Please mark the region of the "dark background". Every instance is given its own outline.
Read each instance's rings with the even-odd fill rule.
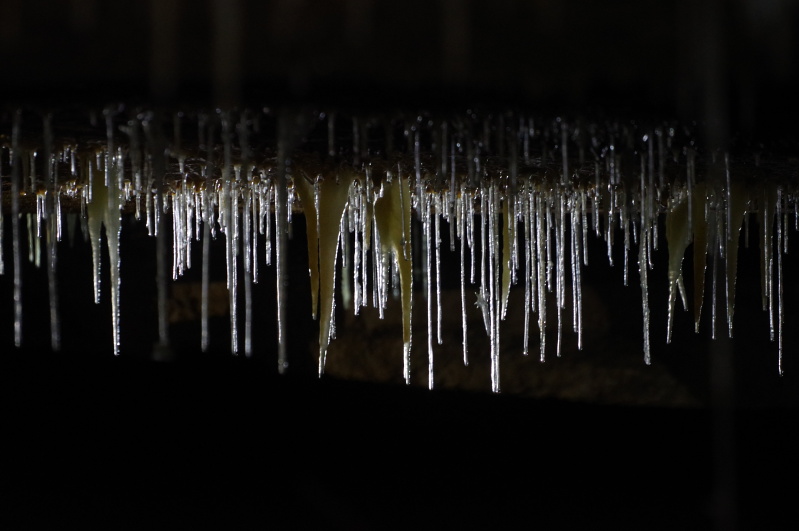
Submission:
[[[47,333],[26,324],[24,349],[12,348],[10,275],[0,278],[2,361],[3,481],[16,495],[3,501],[12,527],[30,527],[42,519],[107,528],[217,523],[224,527],[321,525],[343,528],[431,526],[575,527],[601,523],[636,528],[771,528],[790,518],[795,495],[797,374],[793,278],[787,273],[785,376],[777,377],[775,344],[768,342],[765,317],[758,307],[756,250],[743,251],[740,277],[736,340],[709,343],[707,331],[694,337],[689,318],[680,317],[674,346],[664,348],[660,324],[653,334],[654,357],[690,386],[701,404],[694,408],[626,406],[363,383],[315,377],[305,342],[289,343],[293,366],[285,378],[275,375],[275,331],[270,325],[257,328],[257,354],[251,361],[226,355],[225,318],[214,323],[212,353],[200,355],[198,327],[172,330],[178,363],[148,362],[155,340],[154,241],[132,225],[123,227],[123,357],[111,356],[108,299],[95,308],[91,296],[88,244],[62,245],[58,251],[65,352],[49,353]],[[124,101],[151,102],[171,108],[321,103],[381,111],[401,106],[460,110],[471,104],[532,109],[548,115],[585,112],[699,121],[704,144],[711,146],[742,137],[792,147],[799,79],[795,65],[797,8],[795,2],[459,2],[455,1],[388,3],[366,0],[324,2],[56,2],[8,0],[0,21],[0,63],[5,74],[0,92],[7,109],[20,104],[46,109]],[[640,334],[639,294],[634,286],[620,290],[620,272],[604,267],[599,258],[585,271],[616,315],[633,315],[614,328],[619,335]],[[47,323],[46,273],[25,267],[25,323]],[[289,338],[315,336],[304,285],[294,275]],[[273,282],[261,282],[255,322],[274,322]],[[293,270],[304,271],[304,245],[298,238],[291,243]],[[653,324],[664,322],[662,293],[653,296]],[[649,282],[665,293],[664,268],[658,263]],[[789,254],[785,272],[796,268]]]

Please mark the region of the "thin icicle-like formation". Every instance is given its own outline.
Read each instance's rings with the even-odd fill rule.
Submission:
[[[92,200],[87,206],[88,222],[94,267],[94,290],[95,302],[99,304],[101,293],[100,285],[101,271],[101,227],[105,227],[106,244],[108,251],[109,262],[112,318],[113,347],[115,356],[120,353],[120,302],[119,297],[121,280],[119,275],[120,263],[119,240],[121,225],[121,202],[120,191],[117,186],[118,181],[113,174],[116,170],[110,167],[114,165],[113,158],[106,156],[101,159],[107,167],[103,168],[105,170],[102,174],[99,167],[93,174],[93,180],[92,187],[93,191]],[[94,160],[89,162],[94,165]],[[107,180],[102,176],[107,175]]]
[[[465,250],[468,243],[466,218],[468,211],[466,203],[472,200],[466,190],[464,185],[462,185],[457,203],[457,210],[456,215],[458,230],[459,231],[457,235],[460,240],[460,279],[461,313],[462,338],[463,350],[463,362],[466,367],[469,363],[468,350],[468,327],[466,307],[466,254]]]
[[[287,298],[285,280],[288,274],[287,267],[287,243],[288,233],[286,213],[286,206],[288,202],[288,186],[287,182],[289,141],[286,122],[287,118],[283,118],[278,126],[277,172],[274,199],[275,234],[276,244],[275,249],[277,296],[278,359],[278,370],[282,375],[288,367],[286,340]]]
[[[488,276],[489,288],[488,312],[491,366],[491,386],[493,392],[500,392],[500,371],[499,348],[500,333],[499,329],[500,313],[499,307],[501,296],[499,286],[499,255],[500,251],[499,228],[499,200],[496,182],[492,182],[488,187],[488,211],[483,214],[487,217],[489,253],[489,272]]]
[[[639,236],[639,249],[638,262],[642,300],[643,322],[644,350],[644,361],[647,365],[651,364],[650,327],[649,289],[648,282],[649,256],[650,249],[649,244],[649,240],[651,236],[649,220],[644,209],[641,214],[641,222]],[[644,177],[642,173],[641,180],[641,205],[646,205],[646,188],[643,181]]]
[[[582,337],[583,333],[582,312],[582,293],[581,270],[582,265],[581,256],[584,251],[581,247],[581,240],[580,236],[581,228],[581,219],[584,218],[584,214],[581,210],[582,203],[578,202],[580,197],[572,198],[571,219],[570,225],[571,231],[571,265],[572,287],[572,300],[573,310],[572,314],[573,324],[573,330],[577,335],[577,343],[578,349],[582,350],[583,342]]]
[[[559,358],[561,354],[562,338],[562,312],[565,306],[565,251],[564,247],[565,233],[565,211],[564,194],[560,193],[558,196],[556,205],[558,218],[556,222],[556,246],[555,250],[556,256],[556,293],[557,315],[557,347],[556,354]]]
[[[210,227],[210,223],[205,223],[203,229],[202,266],[201,289],[201,351],[207,352],[210,344],[209,321],[209,302],[210,280],[210,244],[211,240]]]
[[[19,141],[21,125],[21,113],[17,112],[14,115],[12,130],[12,143],[9,155],[11,170],[11,191],[12,237],[14,277],[13,284],[14,314],[14,343],[16,347],[20,347],[22,343],[22,286],[21,263],[22,265],[20,234],[20,192],[23,187],[21,182],[22,174],[20,167],[21,163],[19,145]],[[0,221],[0,232],[4,232],[4,226]]]
[[[421,193],[419,197],[423,229],[423,254],[425,258],[425,281],[427,308],[427,335],[428,357],[428,386],[431,390],[434,386],[434,359],[433,336],[433,298],[432,291],[433,287],[431,259],[431,255],[434,251],[432,239],[432,214],[431,199],[429,194],[425,193]]]
[[[48,113],[44,118],[43,130],[44,134],[45,182],[44,206],[41,215],[46,224],[47,269],[50,319],[50,328],[51,348],[55,351],[60,350],[60,321],[56,273],[57,265],[57,243],[60,239],[61,215],[59,210],[60,200],[60,192],[58,186],[58,174],[54,152],[52,126],[52,116]]]
[[[545,200],[540,193],[536,194],[535,216],[536,234],[535,239],[536,253],[535,262],[537,267],[535,268],[536,272],[538,311],[538,322],[540,341],[540,361],[545,362],[546,342],[546,319],[547,313],[546,300],[547,284],[546,280],[548,239],[548,232],[544,207]]]
[[[522,197],[522,205],[524,224],[524,232],[523,237],[525,252],[525,315],[524,324],[523,355],[526,356],[529,354],[529,338],[530,316],[531,311],[534,304],[533,295],[533,247],[532,243],[534,240],[532,212],[532,190],[525,191]]]
[[[251,188],[248,186],[245,193],[245,201],[242,208],[243,220],[243,226],[242,230],[243,242],[244,278],[245,300],[245,331],[244,348],[245,354],[248,358],[253,355],[252,342],[252,287],[254,274],[252,263],[253,254],[252,231],[251,227],[252,223],[251,217],[252,211],[252,195]]]
[[[669,289],[667,335],[667,343],[671,343],[673,327],[675,304],[678,290],[682,298],[686,311],[687,307],[682,275],[682,265],[685,252],[691,241],[691,234],[688,229],[687,214],[690,207],[686,193],[673,193],[666,216],[665,227],[669,255],[668,272]]]
[[[799,192],[777,179],[752,176],[728,154],[702,153],[691,134],[660,123],[649,127],[614,124],[577,128],[562,118],[550,122],[506,114],[449,121],[423,115],[385,121],[351,115],[352,128],[336,127],[335,112],[306,117],[301,110],[282,114],[224,111],[196,116],[199,143],[195,148],[183,136],[191,122],[184,113],[172,114],[168,136],[157,112],[126,114],[123,107],[107,108],[96,138],[82,143],[56,138],[57,114],[30,121],[42,129],[39,145],[21,139],[22,113],[15,113],[0,162],[0,201],[10,213],[12,260],[0,256],[3,272],[14,270],[14,345],[23,345],[22,281],[23,223],[27,221],[29,261],[39,265],[44,251],[49,291],[51,346],[60,347],[59,288],[56,275],[64,214],[80,214],[91,245],[94,301],[105,297],[105,276],[109,277],[115,354],[120,354],[120,234],[123,216],[130,212],[156,239],[159,344],[168,342],[168,273],[171,267],[173,281],[188,273],[201,240],[200,347],[209,349],[211,238],[224,239],[231,351],[258,355],[257,323],[253,322],[254,290],[264,267],[274,265],[277,297],[278,367],[282,373],[288,366],[289,243],[295,210],[305,213],[312,314],[319,322],[319,373],[323,373],[330,343],[334,338],[337,297],[357,315],[369,308],[383,317],[392,293],[402,299],[403,377],[411,383],[413,263],[419,268],[427,315],[427,386],[435,383],[434,347],[445,339],[447,289],[460,292],[463,363],[469,365],[468,327],[472,307],[478,308],[490,346],[487,353],[471,353],[491,361],[490,388],[501,389],[502,328],[515,310],[524,314],[523,344],[517,350],[526,356],[534,347],[536,325],[540,361],[546,360],[548,325],[551,349],[559,357],[572,333],[579,349],[588,343],[583,317],[583,267],[589,266],[590,231],[603,241],[611,266],[623,257],[623,284],[628,284],[630,264],[637,256],[645,363],[651,363],[650,333],[658,333],[649,317],[661,217],[668,249],[668,296],[666,341],[672,340],[678,294],[685,309],[693,306],[695,327],[698,331],[704,298],[707,257],[712,257],[710,323],[713,335],[719,310],[725,307],[728,335],[733,333],[740,231],[754,214],[759,230],[762,306],[768,314],[770,336],[777,344],[778,369],[781,373],[785,324],[783,255],[787,252],[791,214],[799,224]],[[684,275],[681,264],[693,245],[693,275]],[[457,277],[445,268],[451,252],[460,269]],[[726,305],[716,306],[716,289],[725,289]],[[514,289],[523,294],[524,308],[515,308]],[[385,130],[385,143],[376,146],[375,131]],[[266,133],[259,120],[272,120],[275,126]],[[111,267],[104,273],[103,239]],[[691,306],[685,286],[693,281]]]
[[[745,191],[740,183],[731,184],[729,170],[729,159],[725,156],[725,165],[727,169],[726,198],[727,221],[726,228],[726,273],[725,277],[728,331],[729,337],[733,338],[733,328],[737,274],[738,253],[739,249],[740,232],[747,210],[747,204]]]
[[[777,236],[776,244],[777,256],[777,287],[778,309],[777,331],[778,335],[778,371],[781,376],[783,373],[783,329],[784,321],[783,298],[783,241],[784,239],[782,214],[784,209],[783,204],[784,195],[782,187],[777,187],[776,196],[776,214]]]
[[[233,179],[232,151],[232,140],[230,128],[230,117],[223,114],[222,121],[223,154],[222,177],[222,186],[218,197],[220,228],[225,235],[226,262],[227,272],[227,286],[229,298],[230,320],[230,332],[231,352],[236,355],[239,349],[238,330],[238,245],[239,235],[238,231],[239,207],[238,195],[239,189],[237,181]]]
[[[442,215],[441,210],[441,197],[437,193],[434,197],[434,221],[435,257],[435,269],[436,301],[437,310],[436,315],[437,331],[436,329],[437,344],[441,345],[443,343],[442,336],[442,317],[441,284],[441,234],[440,223]]]

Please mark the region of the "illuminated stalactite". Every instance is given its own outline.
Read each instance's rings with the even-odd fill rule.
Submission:
[[[541,361],[552,351],[560,357],[565,323],[570,318],[579,349],[583,346],[582,271],[593,259],[586,251],[589,231],[606,240],[609,260],[614,246],[623,245],[625,284],[632,261],[640,284],[645,363],[650,363],[650,291],[654,253],[668,253],[668,318],[665,341],[671,340],[678,295],[685,310],[692,306],[697,330],[702,317],[707,263],[713,296],[708,315],[714,335],[720,315],[715,291],[725,289],[727,332],[732,337],[740,233],[754,215],[760,235],[762,305],[769,317],[771,339],[776,342],[781,373],[784,328],[782,255],[788,251],[789,216],[796,218],[797,192],[785,178],[787,159],[761,165],[759,155],[697,150],[695,135],[673,123],[648,124],[616,123],[572,125],[560,118],[548,121],[512,113],[444,119],[426,114],[336,121],[335,112],[294,111],[277,118],[270,112],[180,113],[171,118],[171,141],[152,113],[105,112],[106,124],[80,139],[54,135],[60,116],[20,110],[7,119],[2,156],[3,209],[12,214],[11,259],[3,256],[4,274],[14,274],[14,344],[24,343],[20,267],[23,258],[22,225],[27,222],[29,259],[38,262],[43,239],[47,244],[48,267],[53,269],[66,213],[79,213],[92,244],[95,301],[99,302],[103,227],[110,264],[114,353],[125,355],[119,332],[120,316],[119,238],[123,216],[134,215],[154,236],[172,226],[172,275],[175,280],[192,268],[191,247],[203,239],[202,346],[208,348],[208,237],[221,235],[225,240],[232,352],[240,350],[239,328],[244,320],[244,353],[252,355],[252,288],[275,255],[278,289],[305,276],[278,266],[296,209],[305,211],[313,317],[319,320],[319,373],[323,374],[329,342],[335,338],[336,286],[341,286],[347,312],[371,306],[383,314],[393,289],[401,297],[404,379],[411,382],[412,313],[414,292],[427,304],[428,386],[434,387],[434,352],[442,337],[442,269],[442,231],[450,235],[450,250],[459,255],[464,364],[469,362],[465,314],[474,289],[490,344],[492,389],[499,392],[501,324],[509,312],[524,312],[524,354],[529,352],[529,334],[539,332]],[[58,349],[59,303],[55,281],[50,280],[52,347]],[[693,244],[692,305],[683,272],[683,258]],[[524,288],[524,308],[513,308],[509,295],[513,284]],[[413,263],[422,264],[421,285],[413,286]],[[546,330],[557,327],[556,345],[546,344]],[[668,250],[657,249],[659,231],[665,231]],[[186,131],[197,133],[198,145],[187,140]],[[166,323],[166,305],[159,305],[160,321]],[[547,300],[554,301],[555,315],[547,314]],[[285,315],[278,336],[285,343]]]

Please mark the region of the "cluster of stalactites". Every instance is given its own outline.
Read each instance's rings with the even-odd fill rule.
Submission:
[[[333,115],[327,118],[328,153],[338,164],[303,162],[293,154],[301,147],[294,132],[277,136],[277,145],[259,154],[249,145],[248,121],[234,122],[228,113],[220,116],[221,140],[218,148],[205,116],[200,118],[200,148],[189,155],[182,147],[178,117],[171,144],[143,117],[117,126],[108,113],[106,142],[89,147],[54,142],[49,117],[45,119],[43,146],[33,149],[20,142],[20,122],[17,116],[5,151],[11,196],[16,345],[22,344],[21,266],[24,233],[26,229],[28,259],[39,264],[43,245],[46,250],[50,294],[52,347],[59,348],[58,292],[55,277],[57,243],[62,239],[62,200],[80,201],[80,213],[72,212],[92,246],[95,301],[101,299],[101,230],[104,226],[110,267],[114,352],[119,354],[119,236],[123,211],[130,209],[159,241],[172,224],[171,276],[175,280],[191,267],[192,244],[202,244],[202,349],[208,348],[209,239],[225,238],[231,350],[240,352],[239,311],[244,310],[243,353],[252,354],[252,284],[261,280],[261,265],[275,265],[278,290],[279,369],[285,370],[286,243],[297,203],[306,217],[313,316],[319,320],[319,373],[323,373],[329,343],[335,336],[336,273],[343,274],[341,300],[352,312],[371,305],[383,315],[391,292],[400,294],[403,315],[404,377],[410,383],[414,253],[420,253],[422,287],[416,294],[425,300],[427,320],[428,385],[433,387],[435,345],[442,342],[441,256],[444,251],[459,254],[464,364],[469,362],[466,309],[477,304],[490,342],[492,389],[499,391],[501,321],[507,316],[511,285],[524,289],[525,332],[522,353],[529,354],[529,332],[538,328],[541,361],[552,347],[547,341],[548,301],[554,302],[556,326],[555,354],[560,355],[565,323],[570,322],[579,348],[583,345],[581,270],[588,265],[588,233],[605,240],[611,265],[615,242],[621,238],[625,286],[631,264],[637,272],[642,296],[644,359],[650,361],[649,280],[660,229],[665,231],[669,253],[667,342],[670,338],[677,295],[689,307],[682,270],[683,256],[693,242],[693,305],[697,331],[701,317],[707,256],[712,260],[712,329],[715,333],[718,263],[723,265],[728,333],[732,337],[737,257],[741,228],[755,212],[760,229],[763,307],[769,313],[771,338],[777,337],[781,372],[783,315],[782,254],[787,251],[788,214],[798,203],[782,186],[762,180],[750,185],[732,177],[727,155],[712,162],[719,179],[698,179],[694,149],[676,150],[673,129],[658,129],[631,142],[632,136],[604,132],[605,138],[627,139],[626,150],[599,141],[596,127],[588,142],[579,141],[579,129],[556,120],[537,130],[530,119],[507,119],[513,126],[499,131],[486,125],[481,137],[445,122],[425,124],[433,146],[422,145],[422,120],[406,131],[408,151],[404,154],[370,156],[362,124],[353,119],[353,160],[341,164]],[[166,319],[167,252],[158,247],[160,341],[168,342]],[[36,209],[22,216],[21,202],[27,193],[36,197]],[[421,239],[414,242],[413,219],[421,225]],[[449,249],[442,249],[443,231],[449,231]],[[556,172],[547,164],[560,156]],[[586,164],[587,151],[593,154],[594,164]]]

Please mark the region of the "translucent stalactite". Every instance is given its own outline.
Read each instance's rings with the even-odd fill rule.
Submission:
[[[532,277],[533,273],[532,260],[532,250],[533,234],[531,231],[532,207],[531,209],[532,197],[530,192],[525,191],[522,196],[522,213],[524,224],[524,231],[523,238],[525,254],[524,282],[525,292],[524,334],[522,354],[526,357],[529,353],[529,338],[530,316],[531,310],[534,303],[532,299]]]
[[[726,276],[725,280],[726,288],[728,332],[730,338],[733,338],[733,323],[735,304],[735,298],[740,232],[746,214],[747,206],[746,193],[742,184],[727,182],[727,244],[726,249],[727,255],[725,259],[726,267]]]
[[[783,297],[784,293],[783,282],[783,242],[784,236],[782,219],[783,205],[783,191],[781,187],[777,187],[776,194],[777,239],[775,244],[777,256],[777,285],[778,311],[777,324],[778,346],[778,374],[783,375],[783,338],[784,318]]]
[[[570,239],[571,245],[571,272],[572,280],[573,330],[577,335],[577,345],[579,350],[582,350],[583,342],[582,292],[581,265],[582,267],[581,255],[584,251],[580,246],[581,242],[580,235],[580,212],[579,208],[573,208],[571,212],[571,235]]]
[[[113,348],[115,356],[120,353],[120,301],[119,296],[121,280],[119,274],[120,264],[119,239],[121,224],[120,201],[116,178],[110,178],[112,172],[110,169],[101,174],[99,170],[94,172],[93,193],[93,200],[87,205],[88,221],[94,267],[94,285],[95,303],[100,302],[101,254],[101,228],[105,226],[106,245],[108,250],[112,315]],[[111,164],[110,160],[106,157],[106,164]],[[109,176],[106,186],[105,175]]]
[[[562,316],[565,305],[565,287],[566,283],[565,252],[565,212],[564,193],[558,194],[557,213],[558,217],[555,230],[556,244],[556,295],[557,317],[557,340],[556,355],[560,358],[562,345],[562,339],[563,321]]]
[[[277,296],[278,361],[278,370],[282,375],[288,367],[288,363],[286,343],[287,296],[285,283],[288,275],[287,256],[287,244],[288,232],[286,215],[285,211],[288,203],[287,174],[287,153],[289,138],[286,129],[288,125],[284,123],[287,118],[283,118],[278,127],[277,174],[274,190],[275,249]]]
[[[700,183],[695,187],[692,195],[686,191],[688,204],[691,206],[688,210],[688,231],[693,234],[694,293],[693,297],[694,303],[694,314],[695,332],[699,333],[700,322],[704,298],[706,264],[708,244],[707,225],[705,216],[706,196],[704,183]]]
[[[364,196],[361,199],[361,225],[360,229],[362,242],[361,248],[362,254],[361,262],[362,268],[362,290],[361,299],[363,307],[368,307],[368,291],[369,253],[372,249],[372,222],[374,215],[373,209],[374,195],[374,190],[371,172],[367,165],[364,185],[362,187]],[[375,280],[373,275],[371,284],[375,284]],[[372,262],[376,261],[372,258]]]
[[[242,208],[243,224],[242,232],[243,242],[244,278],[245,302],[245,327],[244,350],[246,356],[249,357],[253,355],[252,342],[252,306],[253,302],[252,289],[253,280],[252,255],[252,249],[251,214],[252,208],[251,187],[247,185],[245,193],[245,200]]]
[[[500,252],[499,245],[499,224],[500,216],[499,201],[496,183],[492,182],[488,187],[488,200],[487,223],[489,252],[488,260],[489,264],[488,279],[488,298],[487,302],[488,308],[489,336],[491,348],[491,387],[494,392],[500,391],[499,328],[499,301],[500,297],[499,286],[499,256]]]
[[[22,278],[21,271],[22,263],[20,215],[20,193],[24,182],[21,167],[22,155],[19,149],[19,141],[21,125],[21,115],[17,111],[14,115],[12,130],[12,144],[9,153],[11,168],[11,202],[12,224],[12,247],[14,272],[13,287],[14,311],[14,345],[19,348],[22,344],[22,323],[23,319],[22,306]],[[0,232],[4,232],[4,226],[0,221]]]
[[[468,342],[466,302],[466,254],[465,250],[468,242],[466,220],[468,210],[466,202],[470,200],[467,194],[464,186],[462,186],[457,201],[457,209],[456,217],[458,226],[460,241],[460,285],[461,307],[462,342],[463,346],[463,362],[466,367],[469,363],[468,350]]]
[[[317,240],[318,250],[318,264],[311,262],[308,267],[312,270],[316,268],[318,272],[319,284],[318,312],[320,325],[319,340],[320,347],[319,354],[319,375],[323,374],[333,322],[333,316],[335,289],[335,278],[342,218],[345,214],[345,210],[349,196],[349,190],[355,178],[355,173],[347,171],[325,180],[319,186],[319,208],[317,215],[320,227]]]
[[[536,251],[537,289],[536,291],[538,303],[538,322],[540,341],[540,358],[541,362],[545,362],[546,342],[546,318],[547,314],[546,303],[546,274],[547,264],[546,257],[548,245],[546,218],[543,205],[543,199],[540,193],[536,197],[536,235],[535,239],[536,245]]]
[[[503,320],[507,311],[507,306],[512,280],[513,262],[511,254],[512,243],[516,236],[516,221],[510,203],[513,197],[507,196],[502,202],[502,227],[503,231],[502,240],[502,255],[501,260],[502,264],[501,287],[501,298],[500,313]]]
[[[202,266],[201,287],[201,350],[207,353],[210,343],[209,320],[209,302],[210,280],[210,244],[211,240],[210,225],[207,221],[203,228]]]
[[[410,383],[410,358],[412,342],[412,263],[408,257],[410,252],[405,248],[410,247],[411,215],[410,180],[399,175],[393,179],[382,183],[382,191],[374,202],[375,234],[379,241],[381,253],[385,256],[393,255],[393,259],[398,266],[401,286],[403,334],[403,353],[404,365],[403,372],[406,383]]]
[[[0,275],[5,275],[5,270],[4,241],[5,226],[4,215],[0,207]],[[3,198],[2,187],[0,187],[0,205],[2,205]],[[11,164],[14,165],[13,158],[14,155],[11,155],[10,160]]]
[[[759,199],[758,221],[760,226],[761,292],[763,310],[768,312],[770,337],[773,342],[775,335],[775,330],[773,296],[773,225],[777,199],[776,187],[772,185],[764,185],[760,188]]]
[[[294,184],[302,205],[306,222],[306,232],[309,263],[309,270],[311,293],[311,312],[313,319],[317,319],[318,312],[319,282],[319,219],[317,213],[319,202],[319,191],[320,183],[311,184],[307,178],[296,178]]]
[[[523,355],[532,349],[530,334],[537,323],[541,362],[546,358],[548,325],[557,355],[563,354],[569,318],[579,348],[588,343],[583,317],[583,267],[589,264],[590,231],[603,241],[611,266],[623,256],[622,284],[628,284],[630,262],[637,259],[646,363],[651,361],[650,332],[659,334],[650,319],[654,275],[661,217],[667,243],[668,312],[665,339],[672,341],[678,295],[687,310],[686,282],[692,281],[694,326],[698,332],[704,299],[707,259],[712,258],[710,325],[714,335],[717,310],[726,307],[727,334],[733,335],[740,233],[752,212],[757,221],[760,247],[761,298],[782,369],[786,323],[784,253],[788,252],[790,219],[798,211],[796,189],[777,178],[755,178],[730,155],[702,151],[693,137],[683,139],[664,125],[594,126],[578,130],[563,119],[544,123],[510,113],[449,121],[413,115],[383,124],[362,116],[345,116],[352,127],[337,128],[333,112],[313,115],[327,117],[306,147],[307,129],[297,114],[279,114],[276,135],[257,136],[253,111],[225,111],[198,117],[199,144],[196,150],[184,137],[185,115],[172,115],[172,139],[163,136],[159,115],[145,111],[127,116],[121,106],[107,109],[93,141],[55,138],[56,115],[40,117],[41,139],[21,141],[21,113],[14,114],[10,142],[3,140],[1,201],[10,213],[14,277],[14,344],[22,345],[22,263],[26,221],[28,260],[39,266],[44,252],[51,314],[51,347],[59,347],[58,251],[68,214],[70,242],[79,218],[91,244],[94,301],[103,295],[103,237],[108,252],[114,352],[120,354],[119,241],[123,216],[140,219],[156,242],[159,342],[166,343],[168,283],[162,273],[170,264],[173,280],[187,274],[192,266],[193,245],[202,243],[200,310],[201,349],[209,349],[211,239],[224,236],[231,351],[239,350],[240,294],[244,299],[244,352],[257,356],[253,337],[259,325],[253,321],[259,267],[274,265],[277,287],[278,368],[282,373],[288,365],[289,243],[293,215],[301,209],[306,221],[312,315],[319,320],[319,373],[323,372],[330,342],[335,335],[336,269],[340,263],[347,275],[341,281],[343,303],[357,315],[371,304],[383,318],[392,292],[401,298],[403,330],[403,377],[411,380],[412,264],[416,262],[427,315],[427,385],[435,384],[434,345],[445,339],[449,252],[459,263],[460,334],[464,365],[469,363],[468,311],[473,303],[479,308],[489,345],[491,389],[500,390],[500,361],[507,346],[501,344],[501,322],[517,311],[524,314]],[[693,272],[683,272],[684,256],[693,245]],[[376,147],[373,131],[385,129],[386,144]],[[726,305],[716,307],[716,290],[725,289]],[[524,307],[514,308],[514,290],[523,295]],[[394,139],[394,127],[405,128],[405,140]],[[2,264],[7,274],[13,262],[4,255]],[[172,238],[171,265],[164,245]],[[450,249],[441,241],[448,228]]]
[[[684,285],[682,271],[682,265],[685,252],[692,238],[687,221],[687,213],[690,207],[686,193],[678,192],[672,196],[666,216],[665,229],[669,255],[668,270],[669,293],[668,304],[667,343],[671,342],[674,318],[674,313],[677,294],[679,292],[685,305]]]
[[[436,296],[436,332],[437,344],[440,345],[443,343],[442,336],[442,312],[441,289],[441,233],[440,224],[442,215],[441,208],[441,198],[439,194],[435,194],[434,199],[434,230],[435,252],[435,274]]]
[[[641,226],[639,244],[638,266],[642,298],[643,325],[644,347],[644,361],[647,365],[651,364],[650,329],[649,287],[648,275],[649,261],[648,255],[649,251],[649,241],[650,233],[646,226],[646,218],[643,214],[641,217]],[[642,196],[645,194],[645,189],[642,184],[641,191]],[[643,196],[640,204],[645,204],[645,199]]]

